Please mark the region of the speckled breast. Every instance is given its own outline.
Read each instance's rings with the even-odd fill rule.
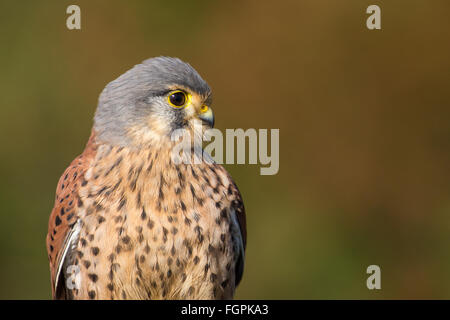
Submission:
[[[101,146],[84,178],[79,192],[78,217],[80,225],[79,235],[73,255],[66,261],[66,267],[71,264],[79,265],[80,288],[71,290],[73,298],[82,297],[106,299],[228,299],[233,297],[235,286],[236,245],[233,236],[237,231],[233,221],[233,200],[238,192],[225,170],[217,164],[175,165],[170,159],[170,151],[163,148],[133,151],[117,147]]]

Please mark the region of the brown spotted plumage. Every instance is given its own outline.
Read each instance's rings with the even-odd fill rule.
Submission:
[[[77,221],[80,209],[83,207],[83,202],[78,192],[81,185],[86,183],[84,179],[85,172],[89,167],[96,154],[96,146],[94,142],[95,138],[93,133],[82,155],[78,156],[65,171],[58,182],[54,207],[50,216],[48,228],[47,241],[47,248],[49,259],[51,273],[52,287],[52,294],[54,298],[61,298],[61,291],[63,284],[57,285],[56,280],[56,274],[63,262],[62,259],[63,249],[67,246],[68,235]],[[60,277],[59,281],[63,281],[63,277]],[[58,287],[59,291],[55,291]]]
[[[53,297],[57,299],[232,299],[243,272],[246,229],[244,206],[238,189],[223,167],[213,162],[189,163],[176,163],[171,156],[177,143],[169,138],[173,130],[181,128],[192,131],[192,120],[201,119],[206,127],[212,125],[212,112],[206,115],[201,113],[210,102],[210,90],[193,68],[177,59],[167,58],[155,58],[144,62],[109,84],[101,95],[92,134],[83,153],[75,159],[62,175],[57,187],[55,205],[50,217],[47,242],[51,273]],[[179,108],[170,104],[170,95],[179,90],[189,97],[189,103]],[[131,113],[133,118],[125,117],[112,124],[117,107],[124,114]]]

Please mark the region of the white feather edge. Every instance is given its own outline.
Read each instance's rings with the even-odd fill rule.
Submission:
[[[56,287],[54,289],[56,293],[56,291],[59,279],[62,269],[63,268],[66,256],[70,248],[70,250],[74,250],[76,247],[77,242],[81,229],[81,221],[77,220],[76,224],[73,227],[68,234],[65,239],[63,251],[60,257],[58,264],[57,272],[56,274],[54,286]]]

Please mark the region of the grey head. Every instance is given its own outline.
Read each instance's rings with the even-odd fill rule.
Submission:
[[[106,86],[100,96],[94,120],[94,127],[97,137],[101,142],[121,146],[142,146],[167,140],[175,129],[190,128],[193,120],[200,119],[205,125],[213,126],[213,113],[209,107],[211,103],[211,91],[208,85],[201,77],[193,67],[177,58],[163,57],[156,57],[144,61],[123,74]]]

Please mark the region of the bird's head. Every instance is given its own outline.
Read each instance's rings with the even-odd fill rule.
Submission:
[[[214,127],[214,116],[210,106],[212,101],[211,91],[208,85],[190,65],[176,58],[162,57],[145,60],[142,64],[137,65],[107,85],[101,94],[94,120],[94,129],[100,141],[109,144],[130,147],[140,147],[170,141],[171,135],[176,129],[185,129],[192,130],[195,122],[200,120],[205,127]]]

